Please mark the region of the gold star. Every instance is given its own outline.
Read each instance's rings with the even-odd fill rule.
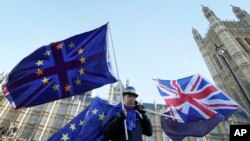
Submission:
[[[80,74],[80,75],[84,74],[84,69],[82,68],[79,70]]]
[[[36,62],[37,66],[42,66],[43,65],[43,61],[45,60],[39,60]]]
[[[101,115],[99,113],[99,120],[103,120],[105,117],[103,112]]]
[[[70,124],[70,128],[72,131],[76,130],[75,124]]]
[[[44,77],[42,81],[44,84],[48,84],[49,82],[49,78]]]
[[[80,120],[80,124],[78,125],[83,125],[84,123],[84,121]]]
[[[62,134],[62,136],[61,140],[66,141],[70,139],[68,136],[68,134]]]
[[[46,56],[50,56],[51,51],[46,50],[43,54]]]
[[[59,43],[59,44],[56,45],[57,50],[63,49],[62,48],[63,45]]]
[[[68,43],[69,48],[74,48],[75,46],[75,45],[72,41],[69,45]]]
[[[86,58],[82,56],[80,59],[81,64],[86,63]]]
[[[55,84],[52,86],[53,91],[58,91],[59,89],[59,85]]]
[[[81,81],[78,77],[77,80],[75,80],[76,85],[80,85],[81,83]]]
[[[43,75],[43,70],[38,69],[36,73],[37,75],[38,76]]]
[[[67,84],[65,87],[64,87],[66,92],[70,91],[71,86]]]
[[[92,114],[96,114],[99,110],[98,110],[95,108],[92,112]]]
[[[84,50],[85,49],[80,48],[77,50],[78,54],[82,54]]]

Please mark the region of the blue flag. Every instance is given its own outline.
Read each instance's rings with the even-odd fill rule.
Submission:
[[[107,46],[106,36],[107,32],[107,24],[94,30],[71,37],[67,39],[49,44],[41,47],[20,61],[9,74],[3,87],[3,92],[14,108],[29,107],[42,104],[53,101],[77,95],[102,86],[106,84],[113,83],[117,81],[113,75],[111,69]]]
[[[171,139],[175,141],[179,141],[183,139],[187,136],[201,137],[205,135],[211,131],[221,120],[226,119],[235,111],[241,107],[223,92],[215,87],[204,78],[198,74],[187,77],[175,80],[165,80],[155,79],[158,89],[161,95],[164,99],[166,103],[167,107],[166,115],[174,117],[171,119],[166,119],[165,117],[161,117],[161,124],[164,131]]]
[[[103,121],[107,113],[113,106],[108,104],[107,101],[104,100],[98,97],[97,96],[87,108],[86,108],[72,120],[66,125],[61,129],[49,138],[48,141],[57,141],[61,140],[66,141],[90,141],[103,140],[101,131],[103,122]]]

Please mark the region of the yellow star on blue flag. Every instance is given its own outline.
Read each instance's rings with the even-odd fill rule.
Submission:
[[[113,83],[117,81],[112,72],[111,65],[108,54],[107,35],[108,25],[106,24],[91,31],[76,35],[61,41],[54,42],[48,45],[42,46],[20,61],[11,71],[5,81],[6,83],[2,86],[4,94],[15,109],[18,109],[24,107],[30,107],[38,105],[84,93],[107,84]]]
[[[98,97],[97,97],[93,99],[92,103],[79,114],[72,120],[66,125],[61,129],[49,138],[48,141],[57,141],[61,140],[66,141],[95,141],[98,139],[102,139],[101,130],[102,128],[103,120],[108,112],[113,106],[109,104],[108,103],[108,102]]]

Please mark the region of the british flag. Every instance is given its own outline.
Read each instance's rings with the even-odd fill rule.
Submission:
[[[113,83],[117,81],[112,73],[108,57],[107,40],[107,24],[91,31],[76,35],[61,41],[51,43],[51,44],[40,47],[32,53],[20,61],[9,74],[3,87],[3,91],[10,103],[17,109],[23,107],[29,107],[73,96],[78,95],[102,86],[106,84]]]
[[[187,127],[187,123],[193,123],[198,121],[200,124],[196,124],[196,129],[201,124],[204,128],[202,130],[202,134],[196,134],[200,131],[194,131],[188,134],[175,132],[176,134],[181,136],[182,138],[186,135],[202,136],[207,133],[219,123],[221,119],[227,118],[236,110],[240,108],[240,106],[228,96],[223,92],[217,88],[199,74],[198,74],[187,77],[175,80],[168,80],[154,79],[156,83],[161,96],[163,97],[167,106],[166,114],[175,118],[169,119],[174,122],[168,124],[175,124],[174,130],[168,125],[168,127],[165,127],[167,122],[171,122],[162,118],[162,123],[165,128],[169,128],[164,132],[170,133],[170,131],[173,136],[175,130],[180,130],[176,124],[179,123],[184,125]],[[207,127],[202,125],[204,123],[208,124],[209,128],[205,131],[203,130]],[[205,123],[209,120],[213,122]],[[192,131],[191,128],[187,130]]]

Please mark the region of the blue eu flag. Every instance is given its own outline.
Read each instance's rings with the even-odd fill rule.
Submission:
[[[88,32],[77,35],[61,41],[55,42],[45,46],[42,46],[19,62],[10,73],[3,88],[3,92],[14,108],[18,109],[18,108],[34,106],[80,94],[102,86],[106,84],[113,83],[117,81],[113,75],[111,69],[107,46],[106,36],[107,32],[107,24]]]
[[[61,129],[49,138],[48,141],[57,141],[61,140],[66,141],[91,141],[102,140],[102,136],[101,132],[103,121],[107,113],[113,106],[108,104],[107,101],[104,100],[98,97],[97,96],[87,108],[86,108],[71,121]]]

